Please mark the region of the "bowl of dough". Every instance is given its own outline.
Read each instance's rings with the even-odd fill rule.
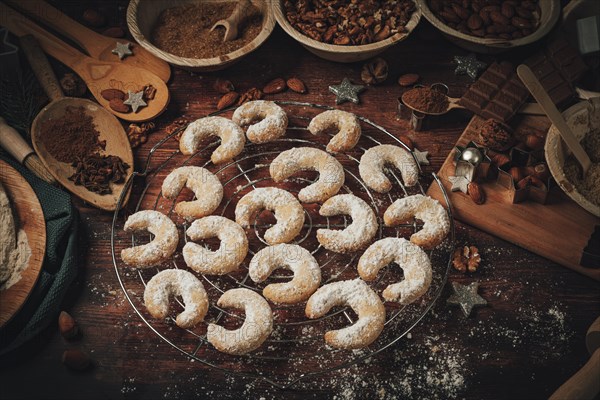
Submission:
[[[581,101],[563,112],[563,116],[577,138],[592,161],[592,165],[584,177],[581,168],[561,138],[557,129],[553,124],[550,128],[546,139],[545,154],[548,166],[555,180],[568,196],[593,215],[600,217],[600,164],[600,98],[597,97],[586,101]]]

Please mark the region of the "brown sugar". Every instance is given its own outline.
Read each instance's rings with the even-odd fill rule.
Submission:
[[[240,27],[238,37],[232,41],[223,42],[225,27],[218,27],[211,33],[211,29],[216,22],[230,16],[235,6],[235,2],[219,3],[211,3],[202,2],[195,4],[190,4],[166,9],[160,14],[151,34],[152,41],[156,46],[169,53],[182,57],[198,59],[216,57],[230,53],[241,48],[253,40],[260,32],[262,28],[262,15],[256,7],[251,7],[248,15]]]

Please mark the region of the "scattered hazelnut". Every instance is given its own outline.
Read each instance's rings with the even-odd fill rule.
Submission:
[[[74,370],[81,371],[85,370],[91,365],[91,361],[89,356],[81,350],[77,349],[68,349],[63,352],[62,359],[63,364],[69,368]]]
[[[530,134],[525,137],[525,138],[524,142],[527,147],[533,150],[538,150],[543,148],[544,146],[544,139],[534,134]]]
[[[98,11],[94,9],[86,9],[83,13],[82,17],[86,24],[92,27],[98,28],[103,27],[106,23],[106,17]]]

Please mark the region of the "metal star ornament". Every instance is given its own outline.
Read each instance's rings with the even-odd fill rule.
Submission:
[[[367,88],[363,85],[356,85],[352,84],[348,78],[344,78],[340,85],[333,85],[329,86],[329,90],[336,95],[336,104],[340,104],[349,101],[353,102],[355,104],[359,104],[360,100],[358,94],[365,90]]]
[[[475,282],[465,286],[457,282],[451,282],[454,293],[447,301],[447,304],[459,305],[465,317],[468,317],[475,306],[483,306],[487,305],[487,301],[477,294],[479,283]]]
[[[456,75],[462,75],[466,74],[474,80],[477,79],[480,72],[486,69],[487,64],[477,59],[474,53],[472,53],[466,56],[455,56],[454,60],[457,65],[455,72]]]
[[[115,49],[112,50],[112,53],[118,56],[120,60],[122,60],[126,57],[134,54],[131,50],[131,43],[128,42],[126,43],[117,42],[116,45]]]
[[[142,91],[135,93],[137,92],[128,91],[128,99],[123,102],[123,104],[129,105],[131,106],[134,113],[136,113],[140,107],[148,106],[147,105],[147,104],[143,99],[144,93],[143,89]]]
[[[467,195],[468,191],[468,185],[470,181],[464,176],[449,176],[448,178],[451,183],[452,183],[451,190],[452,192],[459,191],[459,190]]]
[[[426,151],[422,152],[415,148],[413,152],[417,161],[420,165],[430,165],[430,163],[427,157],[428,157],[428,151]]]

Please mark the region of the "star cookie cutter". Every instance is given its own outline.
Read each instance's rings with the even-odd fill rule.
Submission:
[[[454,158],[455,164],[455,176],[463,176],[471,182],[479,178],[483,179],[487,179],[490,174],[491,160],[487,153],[487,148],[477,145],[475,142],[471,141],[465,146],[455,146],[455,154]]]

